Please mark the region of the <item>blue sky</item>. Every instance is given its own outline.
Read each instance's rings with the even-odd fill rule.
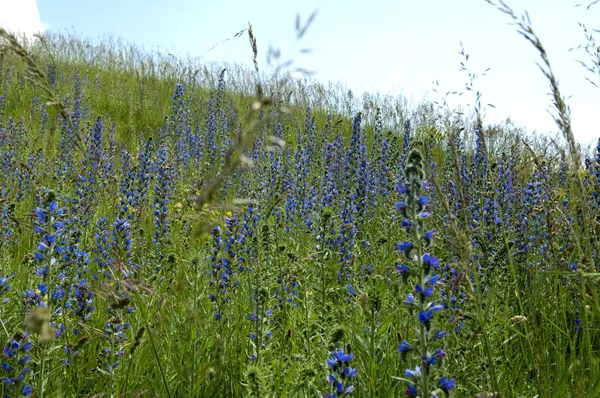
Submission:
[[[537,52],[508,25],[509,19],[482,0],[362,1],[316,0],[288,1],[256,0],[252,1],[132,0],[77,1],[73,0],[37,0],[38,18],[45,28],[56,31],[73,30],[93,39],[108,34],[151,48],[161,47],[175,54],[202,56],[205,60],[250,63],[250,51],[246,36],[223,44],[207,53],[214,44],[245,28],[249,21],[253,24],[263,62],[269,44],[281,48],[284,54],[295,55],[300,47],[310,47],[314,53],[296,58],[296,64],[316,71],[315,78],[324,81],[342,81],[353,89],[404,95],[417,101],[423,97],[438,98],[432,90],[434,81],[439,81],[441,92],[462,90],[467,80],[466,74],[460,71],[460,41],[470,55],[470,68],[477,73],[491,67],[487,75],[476,80],[476,88],[483,93],[483,102],[496,105],[486,110],[486,121],[496,122],[511,116],[515,123],[540,132],[554,132],[556,128],[547,110],[550,104],[548,85],[536,65]],[[585,58],[584,52],[568,52],[570,48],[583,42],[584,36],[578,23],[583,22],[590,28],[600,28],[600,4],[586,11],[585,7],[573,7],[590,0],[507,0],[517,13],[528,10],[536,31],[545,45],[564,94],[570,97],[574,131],[580,141],[587,143],[600,137],[600,127],[596,115],[600,114],[600,91],[585,80],[588,75],[575,60]],[[317,8],[318,16],[300,44],[294,41],[294,19],[298,12],[305,18]],[[35,0],[0,0],[0,24],[6,24],[1,15]],[[12,25],[38,26],[26,21],[37,18],[28,10],[11,19]],[[466,94],[451,101],[452,105],[473,103],[473,96]]]

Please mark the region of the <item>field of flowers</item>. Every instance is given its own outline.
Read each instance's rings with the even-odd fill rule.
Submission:
[[[487,127],[477,121],[449,116],[429,105],[413,109],[375,96],[352,102],[344,94],[328,91],[328,101],[319,100],[317,86],[263,84],[268,95],[250,96],[254,82],[233,70],[204,70],[204,77],[113,43],[92,47],[74,38],[50,36],[26,52],[3,51],[0,57],[0,230],[1,391],[3,396],[76,397],[285,397],[401,397],[600,397],[600,274],[597,269],[600,204],[600,149],[581,161],[578,146],[528,136],[509,125]]]

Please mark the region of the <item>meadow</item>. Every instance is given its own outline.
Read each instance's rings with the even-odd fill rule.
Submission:
[[[1,393],[8,397],[318,397],[600,397],[600,273],[597,268],[600,225],[600,145],[587,155],[574,140],[567,109],[541,44],[524,19],[519,28],[539,52],[551,89],[561,138],[534,137],[508,123],[491,126],[483,123],[477,102],[474,114],[459,114],[431,102],[412,107],[403,99],[370,94],[357,98],[340,86],[323,86],[313,81],[264,76],[259,70],[194,64],[110,40],[96,45],[76,36],[49,34],[23,48],[5,33],[0,55],[0,234]],[[261,45],[248,29],[254,61]]]

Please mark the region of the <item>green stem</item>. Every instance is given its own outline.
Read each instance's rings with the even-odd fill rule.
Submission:
[[[377,365],[375,349],[376,329],[377,322],[376,321],[376,316],[377,314],[374,307],[371,311],[370,346],[370,350],[371,362],[370,366],[371,372],[370,382],[372,390],[372,396],[376,396],[376,389],[374,384],[376,377],[376,363]]]
[[[148,331],[148,333],[154,356],[167,394],[167,397],[171,398],[171,394],[161,362],[158,353],[154,340],[153,334],[147,319],[146,315],[145,306],[140,304],[140,307],[146,328]],[[142,304],[142,299],[138,301]]]
[[[128,387],[130,374],[133,361],[132,360],[132,356],[130,353],[129,358],[128,369],[126,375],[124,387],[123,391],[123,395],[125,395],[126,397]]]
[[[494,392],[500,392],[496,370],[496,367],[494,362],[491,348],[491,344],[486,329],[486,325],[485,318],[481,304],[480,300],[475,299],[477,309],[479,325],[480,330],[483,336],[484,344],[484,349],[487,356],[491,374],[492,380],[492,385]],[[475,295],[475,289],[471,281],[469,276],[467,275],[465,279],[467,280],[469,287],[470,291]]]
[[[198,315],[198,270],[199,260],[194,262],[194,270],[195,274],[194,285],[194,315],[191,332],[192,336],[192,341],[191,339],[192,347],[192,371],[190,376],[191,392],[192,396],[195,391],[196,367],[195,369],[197,355],[196,332],[197,332],[196,325],[196,318]]]
[[[46,351],[43,347],[42,350],[42,363],[39,381],[39,385],[38,389],[40,393],[40,398],[44,398],[44,377],[46,358]]]

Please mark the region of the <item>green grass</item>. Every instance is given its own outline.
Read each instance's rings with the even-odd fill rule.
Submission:
[[[393,244],[409,240],[394,204],[405,199],[393,188],[402,175],[409,150],[418,149],[425,155],[426,193],[430,198],[428,227],[438,231],[430,251],[442,260],[434,299],[448,307],[434,318],[434,328],[450,332],[443,343],[448,356],[431,372],[457,379],[452,395],[462,397],[594,397],[600,394],[599,272],[597,267],[598,165],[594,159],[584,168],[579,148],[571,140],[568,114],[548,62],[546,71],[552,85],[565,148],[524,136],[510,126],[487,126],[474,115],[458,119],[440,119],[435,107],[384,107],[391,98],[375,97],[373,109],[364,109],[349,101],[345,90],[312,83],[260,80],[265,95],[254,95],[255,79],[230,68],[219,78],[220,68],[190,74],[199,67],[109,41],[93,47],[76,37],[51,35],[29,48],[32,62],[44,73],[33,76],[20,55],[8,50],[0,55],[0,129],[2,231],[0,275],[10,290],[0,290],[3,346],[13,339],[32,342],[28,365],[17,362],[26,353],[4,354],[3,361],[13,367],[1,376],[13,378],[26,366],[32,370],[15,384],[0,383],[1,393],[17,397],[23,386],[32,386],[35,396],[249,396],[321,396],[332,391],[326,359],[340,346],[356,355],[351,365],[358,370],[352,397],[405,396],[404,370],[417,366],[418,360],[403,361],[397,347],[403,339],[412,342],[420,332],[417,318],[402,303],[417,281],[415,274],[405,284],[393,267],[406,261]],[[35,209],[47,206],[48,189],[55,193],[66,223],[52,262],[34,257],[40,241],[53,227],[38,235],[33,227],[41,221]],[[79,290],[89,288],[94,309],[83,319],[76,312]],[[27,290],[34,293],[47,283],[50,295],[39,295],[51,312],[27,303]],[[123,248],[124,236],[112,222],[128,217],[131,251]],[[94,127],[99,116],[103,123],[101,147],[94,147]],[[179,82],[185,89],[183,106],[175,107],[174,91]],[[543,48],[529,25],[520,26],[543,55]],[[106,217],[105,244],[97,241],[98,221]],[[80,147],[70,145],[69,128],[81,138]],[[159,233],[164,213],[169,223],[169,236]],[[104,258],[100,250],[117,235],[115,245]],[[36,268],[49,265],[48,274],[40,276]],[[52,299],[51,294],[63,288],[66,295]],[[361,110],[362,128],[353,127]],[[402,128],[407,121],[413,122],[406,136]],[[219,288],[227,269],[228,286]],[[293,103],[280,93],[292,91]],[[59,106],[42,105],[52,97]],[[164,181],[168,202],[160,196]],[[127,322],[122,336],[115,332]],[[467,127],[479,126],[479,135]]]

